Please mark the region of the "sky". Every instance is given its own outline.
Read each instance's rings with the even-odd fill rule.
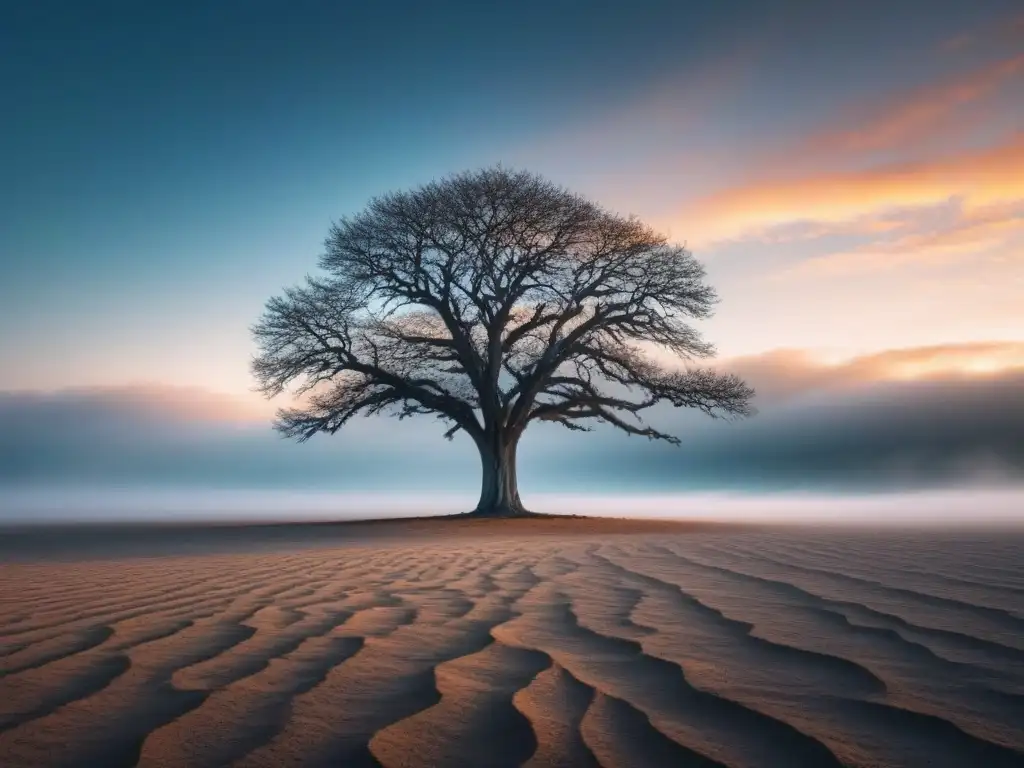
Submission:
[[[151,3],[37,1],[6,6],[0,32],[0,89],[4,103],[0,167],[0,517],[29,509],[91,516],[106,505],[139,510],[159,492],[179,507],[225,508],[273,491],[288,505],[319,509],[338,493],[365,500],[397,493],[439,507],[476,492],[478,464],[470,444],[444,442],[435,424],[372,419],[301,446],[281,441],[268,427],[273,408],[252,392],[250,328],[268,298],[312,272],[331,221],[359,211],[372,196],[495,163],[535,171],[616,211],[636,215],[694,251],[722,299],[715,316],[698,327],[718,347],[718,367],[742,373],[759,391],[755,419],[727,425],[672,411],[651,416],[685,438],[679,449],[599,430],[586,436],[532,427],[520,452],[523,499],[589,494],[608,498],[812,495],[819,498],[890,495],[929,493],[1008,494],[1024,485],[1024,35],[1024,6],[1019,1],[719,2],[322,3],[313,0]]]

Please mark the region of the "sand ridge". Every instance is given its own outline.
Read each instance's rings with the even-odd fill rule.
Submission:
[[[443,529],[437,521],[378,527],[258,532],[236,529],[230,546],[141,555],[138,547],[95,549],[78,561],[67,556],[6,563],[0,575],[0,762],[5,765],[200,766],[635,766],[1024,765],[1024,582],[1008,558],[981,551],[959,571],[922,544],[920,557],[906,557],[908,545],[822,534],[608,523],[604,527],[571,521],[463,521]]]

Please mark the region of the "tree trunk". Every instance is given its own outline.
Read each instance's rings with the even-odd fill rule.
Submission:
[[[482,465],[482,481],[480,498],[476,508],[470,515],[481,517],[505,517],[526,516],[530,514],[523,506],[518,493],[516,469],[516,451],[519,435],[512,435],[507,437],[499,435],[478,443]]]

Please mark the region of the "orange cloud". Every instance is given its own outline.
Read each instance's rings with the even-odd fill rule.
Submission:
[[[1024,342],[979,342],[967,344],[954,344],[890,350],[838,360],[828,361],[806,350],[781,349],[762,354],[723,360],[720,367],[742,376],[756,387],[759,401],[775,401],[811,391],[859,388],[867,384],[896,381],[986,377],[1024,371]]]
[[[890,350],[872,355],[853,358],[838,367],[859,372],[876,380],[892,380],[917,379],[952,375],[978,376],[1024,369],[1024,342],[983,342],[971,344],[941,345],[909,349]]]
[[[932,132],[939,125],[950,118],[962,107],[990,96],[1013,77],[1024,73],[1024,54],[995,62],[975,71],[943,83],[929,86],[907,94],[901,94],[868,114],[851,120],[864,123],[852,129],[830,132],[812,141],[813,147],[825,151],[866,151],[904,145]]]
[[[705,245],[717,241],[761,236],[773,228],[799,222],[849,222],[893,210],[937,205],[960,198],[967,213],[983,207],[1024,201],[1024,133],[1020,133],[1007,143],[992,149],[937,161],[891,165],[865,171],[824,174],[789,180],[759,182],[722,192],[699,201],[684,212],[677,230],[689,233],[690,241]]]

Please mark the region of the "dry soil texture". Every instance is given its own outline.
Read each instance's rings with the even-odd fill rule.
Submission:
[[[0,761],[3,766],[598,766],[1023,766],[1024,751],[1024,542],[1019,535],[695,530],[579,522],[424,523],[345,532],[341,526],[223,532],[103,534],[77,550],[75,536],[46,551],[8,546],[0,580]]]

